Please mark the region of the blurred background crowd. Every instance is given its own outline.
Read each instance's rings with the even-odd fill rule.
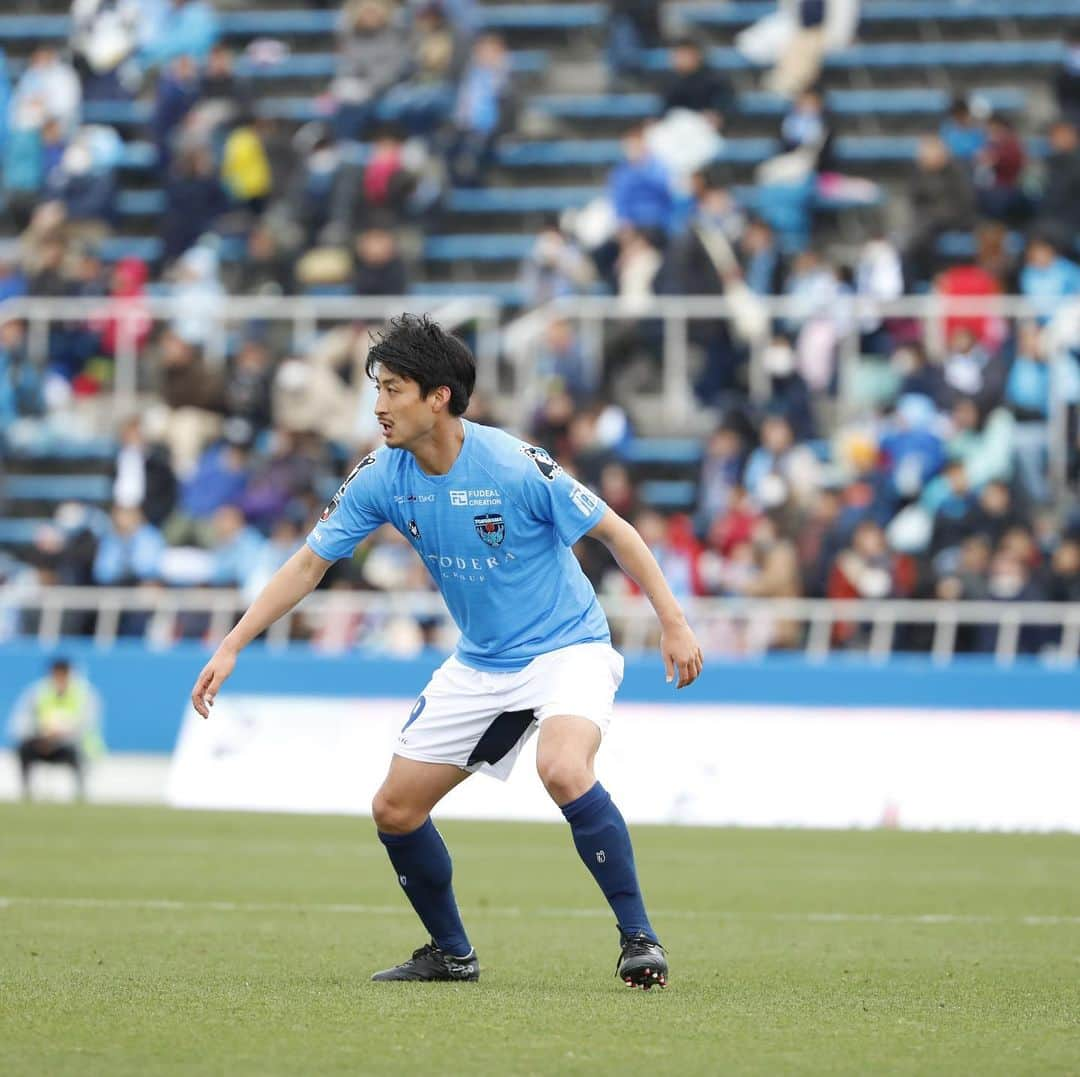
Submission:
[[[246,602],[297,547],[343,473],[379,439],[363,367],[373,320],[316,319],[302,341],[269,317],[221,322],[231,297],[496,295],[505,305],[499,394],[476,396],[469,418],[507,424],[548,449],[639,528],[680,596],[924,598],[1070,602],[1080,598],[1080,519],[1075,510],[1080,321],[1069,313],[1080,292],[1080,34],[1058,19],[1031,32],[1041,66],[986,88],[959,76],[930,103],[917,66],[903,88],[843,89],[844,64],[905,40],[908,22],[875,30],[874,1],[800,0],[738,20],[739,3],[703,5],[696,21],[678,3],[504,4],[362,0],[253,12],[200,0],[75,0],[71,10],[40,0],[24,35],[0,28],[0,196],[7,239],[0,240],[0,579],[11,600],[58,584],[237,587]],[[667,339],[660,319],[640,313],[654,297],[722,296],[730,315],[690,322],[692,420],[678,438],[656,417]],[[326,578],[330,589],[423,590],[432,586],[405,540],[384,531]],[[354,646],[385,630],[402,649],[439,641],[437,621],[350,619],[318,629],[326,645]],[[773,618],[719,634],[709,646],[729,650],[802,645],[802,625]],[[616,296],[621,312],[600,339],[573,317],[572,297]],[[600,591],[628,595],[630,586],[598,545],[583,543],[579,556]],[[965,49],[982,47],[977,13],[969,13],[936,67],[969,72]],[[124,349],[135,356],[138,414],[117,414],[111,390]],[[91,313],[36,322],[16,304],[32,298],[88,300]],[[965,312],[962,299],[1018,295],[1030,300],[1024,317]],[[910,295],[940,297],[935,319],[890,315],[879,306]],[[555,299],[569,304],[530,335],[520,317]],[[993,629],[963,628],[959,650],[992,649]],[[835,625],[833,646],[864,646],[865,626]],[[92,632],[93,614],[66,613],[65,632]],[[34,631],[34,617],[12,612],[0,632]],[[126,611],[121,633],[145,632],[149,615]],[[1024,629],[1022,651],[1055,642],[1049,633]],[[198,638],[209,618],[191,615],[176,630]],[[898,645],[926,649],[930,636],[910,629]]]

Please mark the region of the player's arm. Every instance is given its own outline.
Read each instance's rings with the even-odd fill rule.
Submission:
[[[193,707],[203,718],[207,718],[219,688],[232,672],[239,652],[314,589],[333,562],[322,558],[305,544],[274,574],[234,628],[227,635],[198,677],[191,695]]]
[[[661,624],[660,648],[669,683],[677,669],[679,677],[677,688],[691,684],[701,672],[703,661],[701,648],[678,602],[672,593],[655,558],[635,528],[609,508],[597,524],[586,533],[604,544],[622,569],[638,586],[649,600]]]

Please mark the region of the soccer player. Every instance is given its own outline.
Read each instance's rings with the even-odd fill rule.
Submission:
[[[432,940],[400,965],[375,974],[375,981],[476,981],[481,969],[453,896],[451,857],[429,814],[434,806],[470,774],[481,770],[505,781],[525,741],[538,729],[537,766],[540,778],[569,824],[576,849],[613,910],[622,943],[617,973],[626,983],[646,988],[667,983],[668,962],[644,908],[627,825],[592,769],[624,669],[594,592],[570,548],[586,534],[602,541],[651,602],[661,623],[661,650],[668,679],[682,688],[698,678],[703,654],[656,561],[637,532],[540,449],[462,418],[475,384],[475,360],[464,343],[427,319],[406,315],[392,322],[370,350],[366,370],[379,387],[375,408],[385,445],[360,460],[323,512],[303,547],[274,575],[201,672],[191,695],[194,708],[205,718],[242,649],[316,587],[333,561],[350,556],[363,538],[387,521],[409,539],[439,588],[461,633],[456,653],[435,672],[401,730],[386,779],[373,800],[373,818],[401,886]]]

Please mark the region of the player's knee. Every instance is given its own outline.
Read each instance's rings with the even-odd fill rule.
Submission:
[[[582,760],[557,754],[547,755],[539,754],[537,760],[537,769],[542,782],[554,801],[561,806],[584,794],[594,784],[595,780],[588,765]]]
[[[384,790],[380,790],[375,796],[372,803],[372,816],[378,830],[383,833],[392,834],[407,834],[421,826],[426,818],[426,812],[421,812]]]

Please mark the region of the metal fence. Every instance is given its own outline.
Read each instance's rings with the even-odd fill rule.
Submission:
[[[253,322],[288,324],[293,353],[301,357],[328,325],[357,321],[380,322],[404,312],[427,313],[449,330],[475,326],[475,346],[478,362],[478,387],[492,396],[497,391],[500,303],[488,296],[454,298],[406,296],[370,297],[251,297],[227,296],[204,302],[196,314],[211,326],[206,353],[209,362],[225,362],[231,331]],[[134,301],[108,299],[57,299],[19,298],[0,303],[0,324],[13,320],[26,321],[30,360],[43,364],[48,356],[50,332],[53,327],[107,318],[116,322],[116,345],[113,390],[117,412],[130,413],[136,403],[139,359],[137,343],[140,328],[148,317],[163,324],[192,314],[190,301],[168,297],[147,296]]]
[[[1075,665],[1080,661],[1080,604],[877,600],[696,598],[685,602],[687,614],[708,656],[754,656],[782,649],[821,661],[834,652],[858,652],[881,661],[900,651],[924,653],[938,663],[948,663],[966,648],[959,646],[965,628],[982,632],[980,651],[993,654],[999,664],[1009,665],[1023,653],[1037,653],[1056,664]],[[72,629],[65,622],[76,615],[80,633],[91,634],[98,647],[109,648],[122,636],[132,636],[131,621],[148,645],[164,649],[187,637],[214,644],[226,634],[246,606],[240,591],[229,589],[88,588],[57,586],[26,593],[0,589],[0,629],[10,637],[35,639],[43,645],[53,645]],[[439,595],[431,592],[395,592],[317,591],[270,627],[265,640],[270,647],[297,646],[318,637],[331,619],[348,620],[357,626],[357,639],[345,647],[365,647],[365,630],[394,616],[416,618],[450,627],[449,615]],[[630,654],[651,650],[658,640],[658,626],[652,609],[643,598],[602,597],[617,644]],[[795,633],[784,630],[785,647],[777,646],[778,628],[795,625]]]

